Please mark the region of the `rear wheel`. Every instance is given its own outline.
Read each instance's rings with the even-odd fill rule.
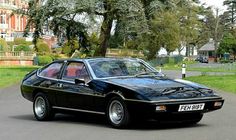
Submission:
[[[129,124],[130,120],[130,116],[127,108],[124,102],[121,98],[117,97],[114,97],[110,99],[107,106],[107,110],[106,112],[107,118],[109,122],[113,127],[118,128],[123,128]]]
[[[35,118],[40,121],[45,121],[50,120],[54,117],[55,113],[53,111],[49,101],[46,96],[42,93],[38,93],[38,95],[37,93],[34,99],[33,106],[33,110]]]

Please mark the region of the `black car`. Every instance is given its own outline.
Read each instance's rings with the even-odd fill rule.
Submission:
[[[216,110],[222,107],[224,100],[220,97],[212,90],[204,86],[184,80],[178,79],[173,80],[166,77],[141,59],[117,58],[95,58],[93,59],[79,59],[61,60],[55,61],[44,67],[27,74],[22,81],[21,90],[23,97],[33,102],[33,111],[36,119],[40,121],[50,120],[54,117],[55,113],[72,112],[83,112],[101,114],[106,116],[110,124],[114,127],[119,128],[127,126],[132,119],[155,119],[161,121],[174,121],[194,124],[200,121],[204,113]]]
[[[206,57],[200,56],[196,58],[195,61],[198,61],[202,63],[208,63],[208,58]]]

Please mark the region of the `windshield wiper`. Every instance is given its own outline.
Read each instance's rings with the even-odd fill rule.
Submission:
[[[145,75],[156,74],[154,75],[151,76],[163,76],[163,75],[158,72],[157,72],[151,71],[153,72],[142,72],[135,75],[135,77],[142,76],[143,75]],[[161,75],[157,75],[155,75],[157,74],[159,74]]]
[[[174,93],[186,92],[190,91],[195,92],[196,90],[195,89],[191,89],[182,87],[170,87],[172,88],[167,88],[162,91],[162,94],[166,95]]]

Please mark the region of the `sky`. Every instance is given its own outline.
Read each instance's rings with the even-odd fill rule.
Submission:
[[[224,13],[222,12],[226,9],[223,5],[223,1],[225,0],[199,0],[202,2],[200,3],[205,3],[206,5],[211,6],[214,8],[219,8],[220,9],[220,13]]]

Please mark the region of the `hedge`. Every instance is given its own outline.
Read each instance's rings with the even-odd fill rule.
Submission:
[[[40,66],[48,64],[52,62],[53,61],[52,57],[47,55],[42,55],[44,56],[38,56],[38,65],[40,65]]]

